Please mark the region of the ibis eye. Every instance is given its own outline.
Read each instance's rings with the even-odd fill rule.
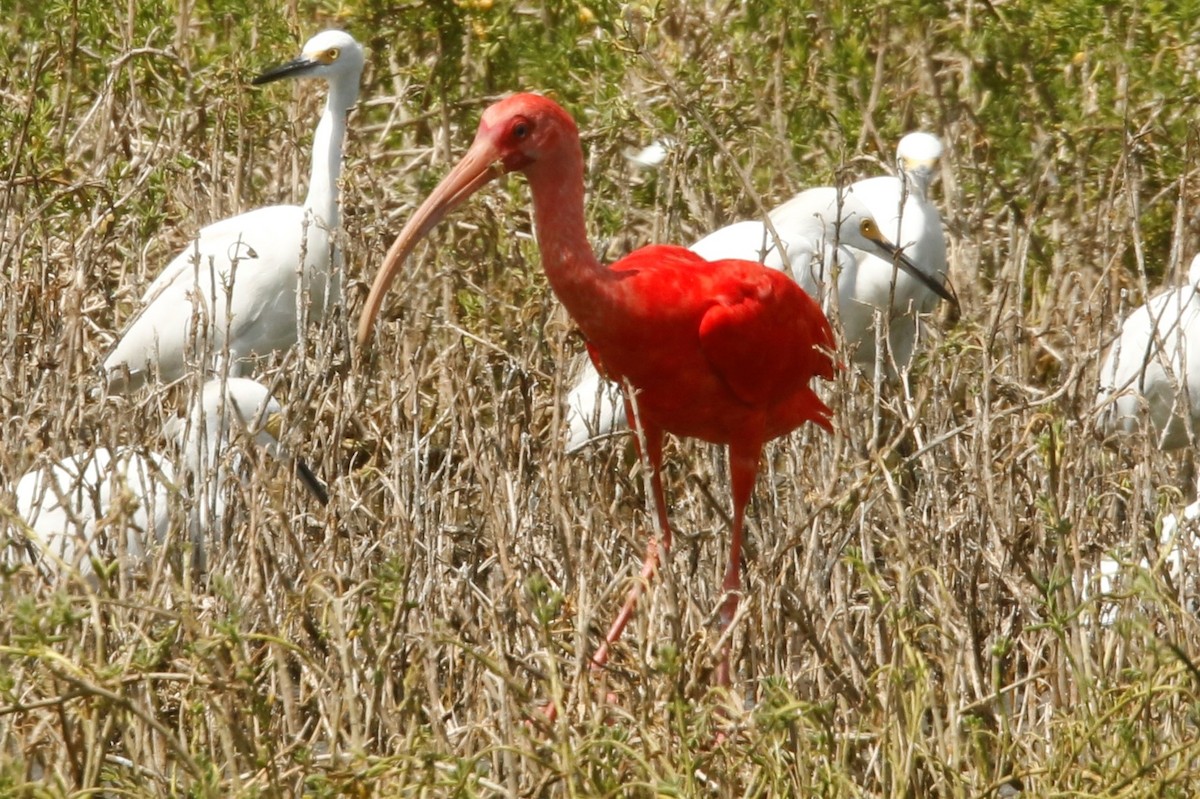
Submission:
[[[528,137],[531,127],[527,121],[522,120],[514,124],[512,131],[512,136],[518,140],[523,140]]]

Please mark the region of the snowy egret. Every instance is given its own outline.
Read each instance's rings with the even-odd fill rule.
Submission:
[[[233,446],[239,436],[246,435],[260,448],[276,459],[292,465],[299,480],[321,504],[328,504],[328,495],[324,486],[301,459],[296,458],[286,450],[271,431],[267,422],[282,413],[282,407],[265,386],[250,378],[228,378],[227,380],[211,379],[204,384],[198,402],[194,402],[187,423],[183,446],[182,461],[185,471],[194,476],[192,488],[193,512],[191,523],[195,558],[202,567],[205,552],[204,541],[209,534],[222,532],[234,478],[243,471],[243,451]]]
[[[11,566],[19,562],[35,563],[47,577],[75,572],[95,584],[93,560],[135,562],[143,559],[149,541],[164,539],[170,525],[170,497],[175,481],[171,462],[157,453],[143,453],[129,447],[115,450],[100,448],[82,452],[24,474],[15,485],[16,515],[28,528],[23,536],[16,525],[8,526],[13,535],[4,551],[3,562]]]
[[[19,562],[34,563],[49,578],[74,572],[95,585],[93,560],[132,563],[142,560],[149,546],[164,539],[169,530],[174,498],[189,492],[168,457],[129,446],[113,450],[101,448],[79,453],[27,473],[15,484],[16,514],[26,529],[8,542],[2,560],[11,566]],[[255,444],[280,460],[294,461],[298,477],[323,504],[328,500],[325,488],[302,461],[294,460],[263,425],[267,418],[281,412],[281,406],[260,383],[246,378],[211,379],[202,388],[181,431],[180,474],[190,476],[192,500],[188,524],[198,565],[203,563],[206,536],[223,525],[229,493],[242,466],[240,450],[235,446],[239,433],[251,434]]]
[[[758,261],[771,268],[788,272],[811,295],[829,303],[827,271],[837,275],[839,309],[848,345],[864,368],[873,369],[875,362],[875,313],[883,307],[896,310],[887,319],[893,352],[903,352],[905,364],[911,357],[916,320],[908,308],[916,302],[925,311],[930,298],[954,300],[944,286],[945,248],[938,221],[936,227],[941,244],[927,242],[911,228],[925,228],[932,220],[940,220],[935,208],[930,216],[916,199],[918,191],[923,200],[927,177],[910,156],[911,182],[919,185],[906,196],[903,225],[898,227],[901,189],[886,182],[901,183],[897,178],[876,178],[858,183],[842,192],[830,186],[805,190],[770,213],[769,218],[783,246],[782,252],[764,222],[741,221],[708,234],[689,248],[706,260],[735,258]],[[567,399],[568,438],[565,450],[573,453],[590,442],[628,428],[619,388],[601,379],[590,361],[583,368]],[[859,234],[862,219],[878,219],[863,198],[875,199],[895,188],[895,203],[884,222],[910,243],[908,247],[925,254],[941,268],[932,270],[917,260],[897,260],[897,269]],[[896,305],[888,305],[893,276],[895,280]],[[871,184],[860,192],[860,184]]]
[[[156,374],[167,382],[185,375],[190,358],[205,365],[214,358],[227,359],[236,374],[244,360],[287,348],[296,343],[306,319],[321,320],[340,299],[340,255],[336,240],[339,225],[338,187],[347,114],[357,100],[364,61],[363,49],[344,31],[328,30],[311,38],[298,58],[257,76],[255,85],[287,78],[319,78],[328,81],[328,98],[314,137],[309,192],[303,204],[263,207],[207,226],[155,279],[142,298],[141,309],[105,359],[103,369],[111,391],[132,391]]]
[[[890,378],[896,377],[895,366],[905,370],[912,360],[920,314],[933,310],[940,299],[955,300],[945,288],[947,273],[947,247],[939,211],[927,196],[943,147],[938,137],[921,131],[906,134],[898,144],[896,154],[897,176],[877,176],[856,181],[844,189],[843,204],[849,197],[861,203],[887,239],[900,247],[919,272],[898,269],[892,260],[852,242],[841,241],[846,249],[839,250],[837,288],[841,331],[855,362],[871,377],[876,367],[876,316],[883,320],[891,358],[885,360]],[[831,254],[828,233],[811,225],[813,215],[831,216],[836,208],[837,196],[831,186],[804,191],[770,212],[769,219],[785,248],[782,254],[774,246],[774,239],[760,221],[739,222],[713,232],[691,247],[705,258],[748,258],[778,269],[787,269],[811,295],[825,298],[829,280],[817,270],[815,256]],[[825,243],[813,239],[825,233]],[[846,258],[847,248],[854,258]]]
[[[922,273],[919,277],[895,268],[890,260],[881,259],[875,252],[861,250],[854,270],[844,271],[838,282],[840,324],[847,346],[853,350],[852,357],[868,376],[873,376],[877,361],[876,342],[877,316],[881,318],[890,355],[883,359],[890,380],[910,365],[919,328],[919,315],[933,311],[940,299],[950,298],[944,288],[947,275],[947,248],[940,213],[928,197],[928,189],[943,149],[939,138],[925,132],[912,132],[903,137],[896,148],[898,176],[878,176],[857,181],[848,187],[848,194],[860,200],[874,217],[884,235],[897,244]],[[777,228],[787,223],[771,218]]]
[[[633,165],[642,169],[653,169],[658,167],[665,161],[677,144],[676,140],[670,137],[664,137],[653,142],[635,153],[628,154],[627,157]]]
[[[1149,418],[1158,447],[1165,450],[1184,448],[1197,440],[1196,434],[1200,429],[1200,254],[1190,263],[1187,285],[1159,293],[1128,316],[1101,367],[1097,407],[1099,411],[1098,428],[1105,435],[1132,433],[1142,428],[1143,419]]]
[[[943,145],[931,133],[913,132],[902,138],[897,150],[898,176],[880,176],[860,180],[845,188],[840,196],[833,186],[805,190],[770,212],[769,219],[785,249],[780,253],[764,223],[754,221],[736,223],[706,236],[691,247],[706,258],[737,257],[759,260],[770,267],[789,271],[805,290],[828,303],[829,280],[825,274],[827,261],[836,266],[838,307],[843,337],[857,364],[871,377],[875,368],[876,315],[882,316],[893,361],[903,370],[911,361],[917,329],[917,313],[931,311],[940,299],[956,302],[945,286],[947,271],[946,245],[940,214],[928,197],[928,188]],[[872,217],[885,238],[899,246],[916,270],[902,269],[892,259],[845,237],[833,238],[832,222],[839,214]],[[826,226],[814,225],[813,219],[826,220]]]
[[[1197,581],[1192,569],[1185,570],[1185,564],[1194,564],[1200,557],[1200,501],[1186,507],[1182,514],[1182,521],[1174,514],[1162,518],[1157,552],[1153,553],[1155,563],[1165,568],[1175,589],[1179,591],[1182,604],[1193,613],[1197,612]],[[1140,558],[1136,565],[1132,561],[1106,556],[1101,559],[1097,569],[1086,574],[1081,596],[1085,601],[1089,599],[1094,585],[1100,604],[1098,620],[1102,626],[1111,626],[1116,620],[1120,611],[1119,599],[1130,592],[1138,572],[1149,572],[1155,567],[1148,558]]]

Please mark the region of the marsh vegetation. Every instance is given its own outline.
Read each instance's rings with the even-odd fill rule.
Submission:
[[[885,0],[881,2],[457,3],[17,2],[0,26],[0,472],[6,484],[37,463],[99,445],[165,449],[164,422],[182,407],[187,386],[107,397],[95,368],[146,286],[200,225],[254,206],[303,198],[312,130],[323,97],[316,86],[251,87],[248,79],[324,26],[345,26],[370,50],[360,103],[351,115],[343,184],[347,312],[259,371],[285,407],[282,438],[330,483],[332,504],[322,509],[269,459],[256,463],[201,575],[187,568],[185,536],[173,537],[137,570],[112,569],[95,590],[76,580],[50,586],[29,568],[2,575],[0,592],[0,794],[284,795],[993,797],[1020,785],[1027,796],[1196,796],[1200,630],[1181,585],[1147,572],[1118,624],[1101,629],[1083,577],[1105,551],[1141,557],[1163,516],[1194,498],[1192,454],[1159,453],[1145,436],[1103,448],[1091,428],[1100,356],[1126,314],[1162,284],[1178,284],[1200,243],[1196,109],[1200,16],[1190,4]],[[685,242],[782,201],[801,188],[885,172],[904,131],[933,130],[947,146],[933,191],[945,219],[960,313],[934,316],[906,391],[866,384],[849,369],[827,387],[836,433],[806,428],[769,447],[751,510],[743,608],[734,633],[735,692],[709,692],[727,525],[725,465],[711,446],[672,442],[667,479],[679,544],[601,680],[586,661],[636,571],[650,526],[639,467],[625,439],[565,456],[562,403],[584,346],[541,275],[521,179],[492,188],[434,233],[391,294],[371,349],[358,351],[349,332],[392,235],[470,141],[483,107],[517,88],[550,92],[579,119],[588,161],[589,232],[606,260],[649,242]],[[626,154],[668,136],[675,144],[658,170],[637,169]],[[536,709],[551,699],[564,709],[554,726],[536,724]],[[0,494],[0,529],[17,532],[8,496]]]

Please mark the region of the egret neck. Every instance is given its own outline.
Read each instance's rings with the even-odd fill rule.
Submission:
[[[322,226],[329,230],[335,230],[340,223],[337,183],[340,177],[342,160],[342,152],[347,126],[347,115],[357,100],[358,90],[358,75],[347,73],[336,77],[330,83],[327,101],[313,138],[311,174],[308,193],[303,206],[312,212]]]

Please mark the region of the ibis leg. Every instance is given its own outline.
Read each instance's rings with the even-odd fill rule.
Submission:
[[[730,451],[730,467],[733,503],[733,516],[729,559],[723,583],[724,597],[719,615],[721,632],[725,631],[731,623],[736,613],[741,595],[741,556],[745,511],[753,492],[762,446],[742,447],[733,445]],[[716,684],[723,686],[730,685],[730,639],[723,645],[716,673]]]
[[[642,435],[644,441],[645,453],[651,469],[651,489],[655,512],[662,534],[661,548],[652,535],[639,578],[631,589],[623,606],[610,628],[603,643],[591,658],[593,668],[602,668],[606,663],[612,646],[618,639],[634,613],[639,598],[647,585],[657,572],[660,561],[660,552],[668,553],[671,545],[671,531],[667,515],[661,475],[663,436],[661,431],[653,429],[644,429]],[[635,418],[631,411],[629,419]]]

